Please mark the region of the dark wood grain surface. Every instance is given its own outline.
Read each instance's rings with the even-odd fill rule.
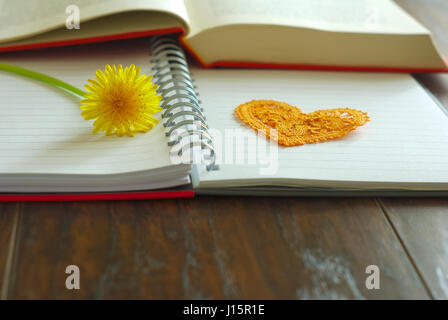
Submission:
[[[80,203],[70,205],[59,203],[27,204],[21,213],[18,248],[12,264],[11,283],[8,298],[141,298],[154,299],[191,298],[195,299],[210,298],[310,298],[358,299],[369,298],[428,298],[427,292],[382,211],[372,199],[223,198],[215,197],[202,197],[198,199]],[[82,271],[82,291],[70,291],[65,288],[65,266],[76,263]],[[366,267],[372,264],[378,265],[383,272],[381,290],[367,290],[364,285]]]
[[[426,282],[433,297],[439,299],[448,299],[448,228],[448,199],[382,199],[381,201],[387,209],[389,218],[409,255],[409,257],[415,264],[415,266],[422,275],[422,280]]]
[[[0,204],[0,298],[17,299],[100,299],[104,298],[169,299],[235,298],[288,299],[388,299],[392,298],[415,299],[448,298],[448,199],[297,198],[199,197],[194,199],[100,202]],[[444,53],[448,57],[448,0],[402,0],[397,2],[433,31]],[[420,75],[416,78],[448,106],[448,75]],[[81,272],[81,290],[65,289],[65,267],[72,264],[79,265]],[[366,290],[366,266],[374,264],[381,269],[381,290]]]
[[[11,264],[14,248],[16,231],[18,223],[17,218],[18,218],[17,211],[19,205],[13,203],[1,204],[0,202],[0,299],[4,299],[7,297],[7,293],[9,286],[9,276],[11,269]]]

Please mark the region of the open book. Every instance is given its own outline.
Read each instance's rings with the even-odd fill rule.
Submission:
[[[80,87],[106,64],[140,65],[145,73],[153,73],[163,96],[163,109],[158,116],[161,122],[147,134],[138,134],[133,138],[91,134],[92,126],[80,116],[79,101],[45,85],[10,74],[0,73],[0,191],[0,200],[52,200],[177,197],[199,194],[307,195],[372,194],[445,194],[448,190],[448,118],[441,106],[408,74],[315,72],[290,70],[207,70],[187,65],[184,54],[177,41],[162,37],[153,40],[152,65],[149,61],[150,44],[148,39],[141,39],[73,47],[70,51],[59,49],[47,51],[6,54],[3,61],[47,73]],[[326,142],[292,147],[279,146],[245,126],[234,114],[234,107],[253,99],[275,99],[300,107],[305,113],[324,108],[350,107],[368,112],[371,121],[342,138]]]
[[[16,1],[0,0],[0,51],[19,50],[108,40],[177,32],[185,48],[205,67],[217,66],[286,68],[417,72],[448,71],[447,63],[436,49],[429,31],[390,0],[241,0],[101,0],[97,1],[77,0]],[[81,25],[76,30],[76,11],[65,10],[71,5],[78,5]]]

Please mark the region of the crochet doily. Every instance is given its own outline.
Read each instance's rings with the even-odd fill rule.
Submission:
[[[278,144],[285,146],[296,146],[300,145],[326,141],[342,137],[353,130],[369,121],[369,117],[366,112],[347,108],[342,108],[319,110],[309,113],[302,113],[300,109],[283,102],[279,102],[274,100],[252,100],[252,101],[242,104],[235,109],[236,115],[246,124],[252,128],[263,133],[269,138],[278,141]]]

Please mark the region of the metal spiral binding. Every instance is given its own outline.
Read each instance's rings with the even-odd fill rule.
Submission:
[[[157,91],[162,97],[162,117],[166,131],[166,136],[171,138],[167,145],[173,147],[181,143],[183,144],[178,152],[178,156],[182,155],[187,147],[191,152],[193,147],[199,147],[203,150],[210,151],[206,160],[206,166],[207,170],[217,170],[216,157],[213,144],[213,140],[208,131],[209,128],[198,98],[198,94],[191,78],[185,54],[183,50],[176,39],[165,36],[151,38],[152,60],[155,84],[159,85]],[[178,129],[182,129],[181,133],[174,136]],[[184,140],[189,140],[186,144]]]

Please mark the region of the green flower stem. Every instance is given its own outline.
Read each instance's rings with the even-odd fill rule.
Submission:
[[[47,75],[27,69],[16,66],[3,63],[0,63],[0,71],[6,71],[40,81],[61,89],[79,98],[85,98],[85,92],[67,83]]]

